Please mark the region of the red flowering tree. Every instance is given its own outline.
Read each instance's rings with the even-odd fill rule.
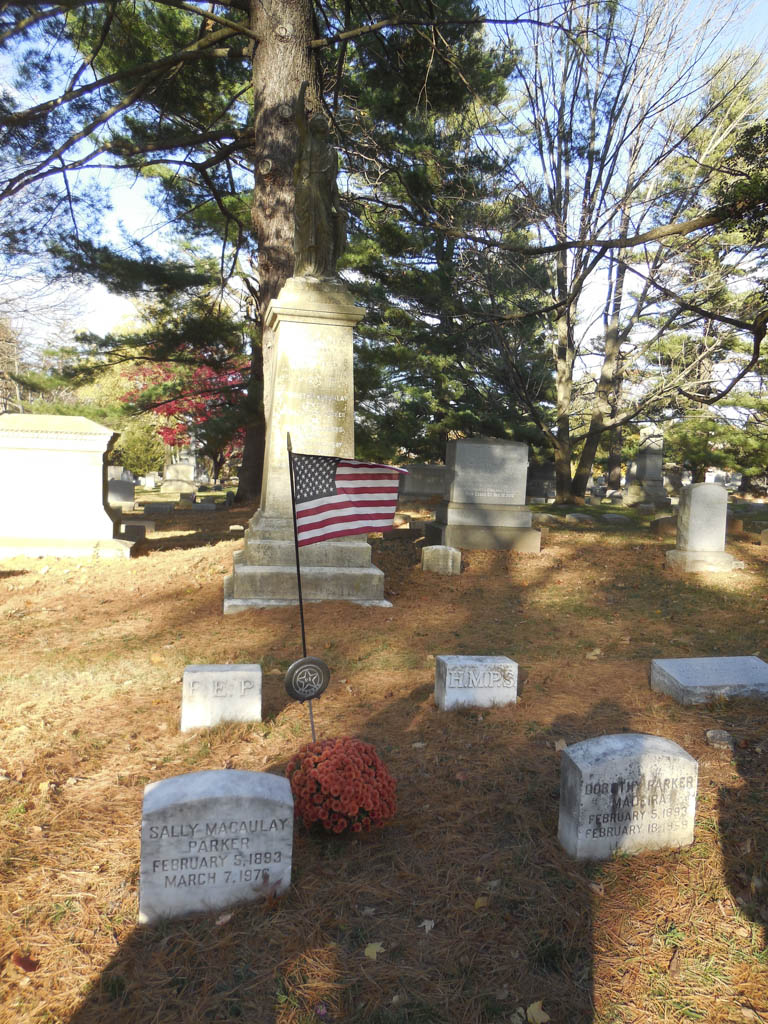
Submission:
[[[158,420],[158,434],[167,446],[183,447],[194,441],[200,454],[211,460],[214,478],[218,478],[225,463],[241,455],[244,441],[244,390],[247,380],[248,365],[242,362],[222,369],[203,366],[181,368],[165,363],[146,364],[135,368],[131,374],[131,388],[122,399],[136,409],[153,410]]]
[[[346,831],[360,832],[379,827],[394,816],[396,808],[396,783],[373,746],[358,740],[344,737],[307,744],[301,748],[288,764],[286,771],[294,798],[295,816],[301,820],[307,829],[320,828],[336,835]]]

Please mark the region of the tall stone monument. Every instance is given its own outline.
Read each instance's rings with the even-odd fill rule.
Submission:
[[[447,481],[445,499],[436,510],[435,521],[427,526],[426,539],[428,544],[474,549],[508,549],[532,553],[540,552],[541,532],[532,527],[532,513],[525,508],[528,449],[526,444],[504,439],[472,438],[448,442],[446,450]]]
[[[275,334],[270,408],[267,412],[267,435],[260,507],[248,526],[243,550],[235,554],[233,574],[224,581],[224,613],[231,613],[256,607],[298,603],[298,592],[286,436],[290,433],[294,452],[354,459],[353,356],[353,328],[364,314],[336,274],[336,259],[343,249],[344,215],[339,206],[336,185],[337,161],[323,116],[305,117],[303,86],[296,109],[299,149],[295,170],[296,196],[294,249],[295,272],[268,307],[265,326]],[[360,604],[390,606],[384,598],[384,574],[371,564],[371,548],[363,538],[351,537],[304,546],[301,553],[302,593],[304,601],[344,600]]]
[[[724,486],[712,483],[697,483],[682,488],[678,507],[676,548],[666,552],[666,563],[672,568],[685,572],[726,572],[738,567],[733,556],[725,552],[725,545],[728,495]]]
[[[624,501],[629,506],[644,503],[652,503],[658,508],[667,508],[670,504],[670,499],[663,481],[663,434],[655,427],[645,427],[641,434],[640,446],[634,465],[635,469],[631,480],[628,480]]]
[[[106,557],[129,557],[133,542],[116,539],[116,526],[106,508],[107,472],[104,458],[117,435],[113,430],[79,416],[0,414],[0,477],[5,484],[0,490],[0,557],[12,557],[17,555],[81,557],[95,555]]]

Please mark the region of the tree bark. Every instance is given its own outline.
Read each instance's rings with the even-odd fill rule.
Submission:
[[[253,58],[252,74],[254,113],[254,190],[252,214],[258,253],[259,311],[262,326],[261,365],[254,387],[260,389],[263,402],[261,410],[253,406],[252,417],[247,425],[242,471],[237,496],[238,501],[255,500],[260,494],[267,420],[272,399],[271,386],[274,336],[265,326],[267,309],[293,271],[293,220],[294,198],[293,175],[297,141],[293,109],[303,81],[310,82],[309,94],[315,110],[320,111],[318,76],[310,45],[313,37],[312,6],[305,0],[251,0],[250,27],[258,39]]]

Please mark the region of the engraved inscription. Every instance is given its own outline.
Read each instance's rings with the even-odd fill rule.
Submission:
[[[255,681],[251,679],[232,680],[228,679],[216,679],[212,681],[204,681],[192,678],[187,684],[190,695],[204,695],[212,697],[234,698],[251,696],[256,687]]]
[[[268,884],[270,866],[280,864],[282,860],[282,851],[259,849],[260,840],[272,835],[284,833],[290,824],[290,817],[280,818],[176,823],[168,825],[148,825],[148,838],[155,841],[174,840],[176,856],[152,858],[151,875],[162,877],[162,888],[174,889],[248,883]]]
[[[687,830],[691,823],[690,791],[696,788],[696,780],[693,776],[659,777],[642,777],[631,781],[620,779],[616,782],[588,783],[584,786],[584,797],[605,797],[605,809],[588,815],[583,835],[588,839],[620,838],[626,836],[653,835]]]
[[[516,683],[504,670],[497,668],[486,669],[482,668],[467,668],[463,669],[449,669],[446,674],[446,687],[451,688],[486,688],[513,687]]]

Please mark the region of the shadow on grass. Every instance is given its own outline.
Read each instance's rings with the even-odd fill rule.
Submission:
[[[398,814],[382,831],[361,838],[294,835],[292,889],[278,902],[234,907],[218,925],[222,911],[132,930],[67,1024],[145,1024],[198,1024],[205,1021],[293,1024],[320,1020],[366,1024],[507,1024],[518,1010],[541,1000],[553,1020],[582,1024],[594,1022],[591,865],[571,859],[556,842],[560,772],[552,738],[574,741],[628,727],[629,716],[620,705],[602,700],[582,715],[564,715],[547,728],[520,725],[514,707],[437,712],[429,688],[419,686],[382,706],[362,724],[361,737],[374,744],[398,780]],[[377,941],[384,947],[374,960],[365,956],[366,946]]]

